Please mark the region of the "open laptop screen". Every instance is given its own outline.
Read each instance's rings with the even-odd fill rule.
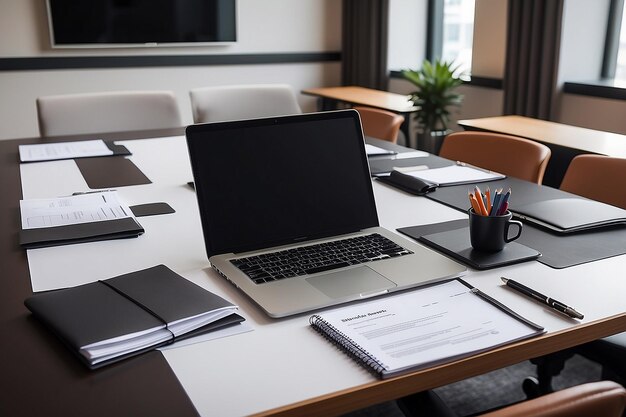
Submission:
[[[208,255],[254,250],[311,239],[343,234],[378,225],[378,220],[358,113],[351,110],[188,126],[186,133]]]

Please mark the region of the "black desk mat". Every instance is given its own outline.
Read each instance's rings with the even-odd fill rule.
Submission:
[[[557,235],[525,224],[521,235],[517,242],[541,252],[542,256],[537,261],[556,269],[561,269],[619,255],[626,254],[626,228],[606,228],[601,231],[588,232],[569,235]],[[468,227],[468,219],[463,219],[447,222],[401,228],[396,230],[416,240],[425,235]]]
[[[130,160],[122,156],[102,157],[75,159],[75,162],[88,185],[92,189],[102,189],[119,187],[135,185],[150,184],[151,182],[135,164]]]
[[[468,226],[462,228],[420,236],[419,241],[459,261],[479,270],[489,269],[537,259],[541,255],[538,251],[516,242],[511,242],[506,244],[503,250],[496,252],[483,252],[474,250],[471,245]]]
[[[492,192],[496,189],[502,188],[505,193],[510,187],[512,191],[509,209],[514,212],[516,206],[520,206],[550,199],[569,198],[577,197],[569,193],[550,187],[540,185],[512,177],[508,177],[504,179],[493,181],[477,183],[483,193],[488,186]],[[473,188],[473,184],[439,187],[434,191],[426,194],[426,197],[433,200],[453,208],[463,211],[469,210],[469,202],[467,194],[468,190]]]

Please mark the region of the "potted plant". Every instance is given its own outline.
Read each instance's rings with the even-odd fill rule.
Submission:
[[[437,60],[433,63],[425,59],[420,70],[403,70],[402,74],[406,79],[416,86],[417,90],[411,94],[410,100],[420,109],[415,114],[418,125],[418,147],[431,153],[438,154],[442,142],[448,131],[449,116],[451,107],[460,106],[463,96],[455,92],[456,88],[463,82],[457,73],[459,66],[453,67],[453,63]]]

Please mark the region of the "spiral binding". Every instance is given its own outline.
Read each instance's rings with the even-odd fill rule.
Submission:
[[[310,325],[325,338],[338,347],[360,364],[364,366],[377,377],[382,377],[382,372],[388,368],[382,362],[378,360],[371,354],[356,343],[325,320],[320,315],[314,315],[309,318]]]

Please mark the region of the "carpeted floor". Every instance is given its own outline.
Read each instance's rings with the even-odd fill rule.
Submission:
[[[522,387],[522,382],[525,377],[536,375],[535,366],[527,361],[518,364],[436,389],[435,391],[458,416],[467,416],[476,414],[512,403],[524,400],[525,396]],[[560,375],[553,379],[553,387],[557,390],[587,382],[598,381],[600,377],[600,366],[579,356],[575,356],[566,362],[565,368]],[[347,414],[343,417],[405,417],[394,402],[388,402]]]

